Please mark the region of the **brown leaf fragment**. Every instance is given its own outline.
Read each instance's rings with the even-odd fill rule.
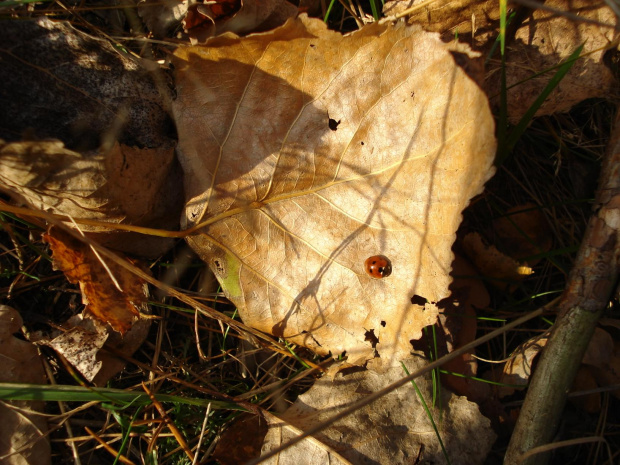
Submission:
[[[133,324],[131,328],[124,334],[114,331],[109,331],[109,335],[103,350],[97,353],[97,360],[101,361],[101,368],[95,377],[92,381],[94,385],[101,386],[105,386],[107,382],[122,370],[127,363],[127,358],[132,356],[147,338],[151,324],[151,320],[147,318],[141,318]]]
[[[44,240],[49,243],[53,252],[54,268],[63,271],[71,283],[79,283],[83,301],[86,306],[84,313],[90,317],[94,318],[105,324],[109,324],[114,330],[123,334],[127,332],[135,321],[139,318],[141,306],[145,304],[147,299],[146,286],[144,282],[123,268],[109,261],[104,264],[101,258],[95,255],[87,245],[56,229],[51,229],[48,234],[44,234]]]
[[[211,39],[205,47],[179,48],[174,55],[178,96],[173,105],[180,139],[178,154],[185,173],[186,201],[184,228],[200,228],[187,240],[212,269],[228,297],[234,302],[246,324],[326,354],[348,353],[350,363],[362,364],[378,355],[385,368],[410,354],[410,340],[420,338],[423,327],[436,322],[437,302],[449,295],[451,248],[463,209],[491,175],[495,148],[494,125],[484,94],[455,60],[455,46],[461,63],[470,55],[465,46],[443,44],[437,36],[403,24],[371,24],[347,36],[328,30],[323,22],[302,16],[273,31],[241,38],[228,34]],[[369,275],[364,263],[372,256],[381,256],[391,263],[392,273],[382,279]],[[378,341],[376,345],[365,337],[372,330]],[[411,302],[415,295],[424,297],[424,305]]]
[[[16,401],[6,402],[0,401],[0,463],[8,465],[47,465],[51,463],[51,455],[49,442],[46,436],[48,428],[46,418],[36,413],[43,410],[43,402]],[[13,335],[18,333],[23,323],[19,313],[9,306],[0,305],[0,359],[2,360],[0,374],[0,382],[42,384],[47,383],[38,351],[34,345],[18,338]]]
[[[536,336],[520,346],[513,354],[509,360],[505,363],[500,381],[501,383],[526,386],[533,372],[533,366],[535,358],[546,344],[548,339],[547,337]],[[515,388],[507,386],[503,386],[499,388],[499,398],[510,395],[515,392]]]
[[[602,367],[590,366],[590,371],[595,377],[600,386],[620,385],[620,342],[616,341],[614,343],[614,351],[607,365]],[[618,399],[620,399],[620,389],[611,392],[611,394]]]
[[[100,371],[103,362],[97,360],[97,354],[105,342],[108,336],[107,332],[103,331],[95,332],[89,331],[81,327],[75,327],[46,343],[58,353],[65,357],[90,383]]]
[[[571,391],[577,393],[581,391],[586,391],[595,389],[599,387],[591,371],[591,367],[585,365],[581,365],[575,377]],[[601,407],[601,392],[596,392],[587,395],[569,396],[569,401],[580,408],[589,413],[595,413],[600,411]]]
[[[280,26],[289,18],[294,17],[297,13],[297,7],[285,0],[217,0],[213,1],[204,1],[190,2],[186,16],[183,22],[184,31],[189,35],[192,44],[204,43],[208,38],[228,32],[244,35],[253,32],[265,31]]]
[[[474,340],[476,336],[477,329],[476,308],[486,308],[490,302],[490,296],[481,279],[477,278],[477,271],[462,257],[456,254],[452,273],[455,279],[450,286],[452,294],[446,301],[451,304],[442,310],[439,319],[445,334],[447,353]],[[445,363],[442,367],[444,370],[463,375],[464,377],[442,374],[442,383],[456,394],[465,396],[471,401],[480,403],[488,397],[489,389],[488,384],[469,378],[477,376],[478,365],[472,351]],[[437,353],[435,357],[441,357],[444,353]]]
[[[412,12],[407,16],[407,21],[411,24],[418,24],[428,31],[441,33],[442,40],[448,42],[454,40],[456,34],[463,43],[469,43],[476,48],[482,48],[488,40],[490,31],[496,34],[496,29],[499,24],[499,12],[498,3],[493,0],[454,0],[447,2],[428,2],[424,0],[391,0],[384,3],[383,13],[387,16],[394,16],[399,15],[407,10]],[[412,7],[417,9],[411,11]]]
[[[501,217],[494,221],[493,228],[498,246],[500,250],[521,263],[527,258],[527,265],[534,266],[542,258],[530,258],[530,257],[548,252],[551,248],[553,240],[548,224],[541,210],[534,203],[526,203],[511,208]]]
[[[598,327],[594,329],[594,333],[587,348],[581,363],[601,368],[602,368],[608,365],[611,359],[614,349],[614,342],[610,334],[606,331]]]
[[[231,425],[225,429],[214,450],[212,458],[222,465],[235,465],[247,462],[260,456],[262,443],[267,432],[267,421],[259,415],[243,414]]]
[[[379,401],[363,407],[312,437],[285,450],[265,463],[324,464],[341,457],[348,463],[411,463],[412,458],[419,457],[419,463],[446,463],[440,445],[431,423],[420,402],[412,385],[408,384],[382,397]],[[322,378],[307,392],[303,394],[280,418],[278,423],[272,422],[263,447],[263,454],[283,444],[296,435],[296,429],[304,431],[335,415],[341,410],[403,377],[405,373],[401,367],[393,367],[381,375],[371,371],[359,371],[346,375],[339,373],[334,381]],[[439,421],[439,409],[430,407],[452,464],[472,465],[482,464],[495,439],[489,420],[481,415],[477,405],[442,389],[443,420]],[[432,405],[430,397],[431,387],[428,378],[417,378],[416,382],[428,405]],[[405,363],[410,373],[424,365],[424,360],[406,360]]]
[[[473,232],[466,235],[462,241],[463,251],[483,276],[488,279],[490,284],[502,290],[510,288],[523,279],[526,275],[523,271],[519,262],[501,252],[493,245],[487,244],[479,233]]]

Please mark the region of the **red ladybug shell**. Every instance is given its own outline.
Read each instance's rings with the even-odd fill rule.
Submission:
[[[392,268],[390,260],[387,257],[380,255],[368,257],[365,262],[365,269],[368,275],[376,279],[381,279],[386,277],[390,275],[392,271]]]

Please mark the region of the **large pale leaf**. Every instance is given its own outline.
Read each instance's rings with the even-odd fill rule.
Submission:
[[[175,53],[177,97],[173,107],[179,134],[179,157],[185,172],[186,206],[184,228],[201,226],[188,240],[215,273],[228,297],[236,304],[245,322],[259,329],[289,339],[322,353],[346,351],[352,361],[360,363],[378,353],[385,366],[409,354],[411,339],[420,338],[422,327],[434,323],[438,312],[435,303],[447,296],[453,243],[462,210],[490,176],[495,146],[493,121],[484,94],[456,63],[466,60],[464,48],[456,54],[435,35],[402,24],[374,24],[347,36],[328,30],[322,22],[301,17],[271,32],[239,38],[229,33],[209,41],[206,46],[181,48]],[[365,272],[365,259],[380,254],[392,261],[392,275],[376,280]],[[424,307],[410,302],[414,294],[424,297],[428,302]],[[373,350],[374,340],[365,336],[372,329],[379,342]]]
[[[409,384],[382,397],[380,401],[369,404],[305,440],[264,462],[268,464],[294,463],[302,465],[351,463],[356,464],[442,464],[446,463],[440,442],[413,386]],[[263,454],[294,439],[300,431],[307,431],[339,413],[352,404],[402,378],[406,374],[401,366],[395,366],[381,374],[368,370],[345,375],[339,374],[333,381],[325,377],[319,380],[305,393],[276,421],[270,418],[270,427],[263,445]],[[432,385],[429,376],[415,380],[438,427],[442,442],[452,465],[474,465],[483,463],[496,438],[488,419],[481,414],[476,404],[442,389],[441,408],[432,406]],[[405,362],[410,373],[426,364],[423,359],[412,359]]]

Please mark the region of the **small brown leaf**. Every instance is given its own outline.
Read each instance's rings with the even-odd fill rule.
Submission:
[[[536,116],[546,115],[568,111],[575,104],[589,98],[606,98],[613,93],[617,83],[609,67],[605,64],[607,48],[613,46],[617,27],[617,17],[608,3],[602,0],[546,0],[538,9],[515,5],[515,15],[507,29],[506,61],[507,113],[511,122],[516,124],[539,96],[557,69],[558,65],[569,57],[580,45],[584,45],[582,55],[543,104]],[[410,23],[421,25],[425,30],[441,33],[444,41],[452,41],[457,33],[459,39],[490,57],[486,75],[487,92],[495,105],[499,105],[501,91],[499,47],[495,48],[499,25],[499,3],[492,0],[462,0],[446,2],[424,2],[412,0],[385,2],[384,11],[385,15],[395,15],[417,4],[418,8],[407,18]],[[517,25],[513,38],[511,33]],[[489,53],[495,47],[494,54]]]
[[[100,258],[95,255],[87,245],[56,229],[51,229],[49,233],[44,235],[44,240],[48,242],[52,250],[55,268],[64,272],[70,282],[79,283],[82,294],[83,302],[86,306],[85,314],[94,318],[105,324],[109,324],[114,330],[123,334],[127,332],[140,315],[139,309],[147,300],[145,283],[134,275],[112,262],[106,262],[105,267]]]
[[[497,239],[496,243],[502,252],[516,260],[522,262],[525,258],[530,266],[536,265],[541,258],[533,259],[529,257],[547,252],[551,249],[553,239],[547,222],[539,207],[532,203],[526,203],[507,210],[505,215],[494,221],[493,229]]]
[[[585,365],[581,365],[575,377],[571,391],[574,392],[585,391],[595,389],[599,387],[591,371],[591,368]],[[601,395],[598,391],[587,395],[571,396],[567,399],[573,404],[576,405],[589,413],[595,413],[600,411],[601,407]]]
[[[218,441],[212,456],[220,465],[235,465],[247,462],[260,456],[262,446],[264,438],[267,433],[267,421],[259,415],[248,414],[244,414],[224,430],[221,437]]]
[[[488,279],[490,284],[502,290],[509,288],[523,279],[525,275],[521,269],[522,265],[512,258],[502,253],[493,245],[486,244],[479,233],[473,232],[466,235],[462,241],[463,251],[484,277]]]
[[[232,32],[241,35],[253,32],[265,31],[280,26],[289,18],[294,17],[297,13],[297,7],[285,0],[214,0],[194,3],[190,5],[183,23],[184,29],[188,34],[193,44],[204,43],[208,38],[228,32]]]
[[[527,341],[523,344],[514,352],[512,357],[505,363],[500,381],[501,383],[526,386],[533,372],[533,366],[535,358],[546,344],[548,337],[537,336]],[[504,386],[499,388],[499,398],[510,395],[516,391],[514,387]]]
[[[46,343],[65,358],[91,383],[100,370],[102,366],[102,362],[97,360],[97,355],[99,351],[103,346],[108,336],[107,331],[89,331],[79,326],[73,328],[50,341]]]

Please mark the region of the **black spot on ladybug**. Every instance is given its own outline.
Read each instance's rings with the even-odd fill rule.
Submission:
[[[375,255],[377,256],[372,256],[367,259],[364,264],[366,273],[372,277],[376,279],[381,279],[386,277],[390,275],[392,271],[392,267],[391,262],[388,258],[382,255]]]
[[[335,119],[331,118],[329,118],[328,124],[330,129],[333,131],[336,131],[339,124],[340,124],[341,120],[336,121]]]

